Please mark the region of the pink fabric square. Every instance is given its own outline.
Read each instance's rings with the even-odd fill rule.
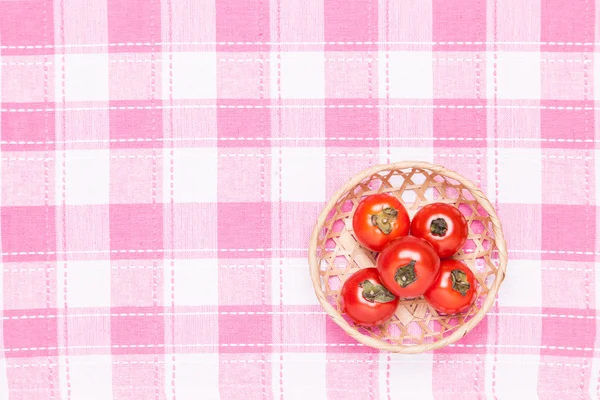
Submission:
[[[119,0],[107,0],[108,24],[108,37],[109,43],[114,44],[109,49],[114,52],[142,52],[159,51],[159,46],[152,46],[161,41],[161,3],[157,1],[133,0],[124,2]]]
[[[538,355],[540,351],[538,346],[541,341],[542,333],[542,318],[537,316],[542,312],[541,308],[521,307],[500,307],[495,316],[489,316],[493,321],[491,324],[490,335],[488,343],[498,343],[498,348],[494,351],[504,354],[519,354]]]
[[[4,310],[3,333],[5,356],[10,358],[21,357],[53,356],[58,354],[57,331],[57,320],[56,310],[50,309],[32,309],[28,310]]]
[[[7,206],[42,206],[46,203],[51,205],[55,203],[56,181],[56,161],[43,158],[47,154],[43,152],[5,152],[1,162],[2,168],[2,184],[1,193],[2,205]]]
[[[358,105],[371,104],[370,99],[377,98],[379,93],[377,76],[379,69],[379,63],[384,62],[383,60],[379,61],[375,55],[371,56],[359,51],[327,51],[325,55],[325,96],[327,100],[336,99],[345,99],[340,101],[341,104],[345,104],[346,99],[351,99],[349,104],[353,104],[352,100]]]
[[[166,381],[166,377],[170,377],[172,372],[166,370],[164,356],[161,354],[139,354],[117,355],[113,354],[112,379],[112,400],[127,400],[133,397],[141,399],[149,399],[158,397],[161,393],[165,393],[165,388],[169,386]]]
[[[238,256],[231,252],[223,254],[219,260],[219,264],[218,283],[219,287],[218,294],[218,304],[228,306],[246,305],[253,306],[258,306],[266,304],[271,304],[273,301],[271,294],[266,288],[272,286],[272,270],[271,261],[265,261],[255,258],[244,258],[247,252],[243,252]],[[232,258],[237,256],[241,258]],[[276,279],[280,279],[277,275]]]
[[[286,107],[278,110],[278,116],[281,115],[281,130],[278,135],[289,141],[293,141],[294,145],[299,147],[304,146],[322,146],[325,141],[325,108],[319,107]],[[303,104],[315,104],[314,101],[310,100]],[[302,100],[299,105],[303,105]]]
[[[362,354],[358,355],[354,353],[334,352],[327,352],[326,376],[326,398],[334,400],[347,400],[351,395],[353,399],[362,400],[378,399],[383,397],[384,393],[380,392],[378,383],[380,376],[378,369],[378,360],[380,356],[378,352],[373,352],[370,354]],[[357,357],[360,357],[360,362],[357,361]]]
[[[271,356],[265,353],[259,354],[252,353],[236,354],[230,354],[222,352],[219,355],[219,394],[225,399],[233,399],[240,395],[240,388],[243,388],[243,398],[249,400],[263,400],[266,396],[265,391],[267,388],[268,382],[272,382],[272,368],[266,359]]]
[[[595,319],[596,314],[594,309],[549,308],[545,307],[542,312],[549,315],[542,318],[542,345],[541,354],[545,356],[583,356],[592,354],[594,345],[594,338],[596,327]],[[564,329],[564,318],[557,317],[554,315],[573,315],[574,318],[568,318],[569,324],[568,329]]]
[[[542,42],[547,42],[542,47],[542,51],[558,51],[562,52],[575,51],[582,51],[582,46],[562,45],[566,42],[575,43],[590,43],[594,41],[594,29],[595,23],[594,2],[590,1],[578,1],[566,2],[559,0],[541,0],[541,29],[540,36]]]
[[[457,398],[475,400],[484,389],[482,386],[486,381],[486,370],[485,357],[469,354],[440,354],[434,352],[432,371],[432,394],[435,399],[446,400],[452,400]],[[456,385],[457,380],[464,383],[460,385]]]
[[[241,2],[234,0],[223,0],[216,3],[216,39],[219,44],[216,48],[225,51],[264,51],[268,49],[268,45],[261,45],[259,44],[271,41],[270,32],[270,23],[269,2],[258,0],[249,0]]]
[[[168,68],[169,64],[161,61],[160,57],[154,56],[150,53],[132,53],[114,53],[109,55],[109,96],[112,101],[157,99],[162,97],[162,68]]]
[[[79,110],[72,110],[64,111],[65,128],[64,133],[66,143],[63,145],[68,149],[86,150],[99,149],[105,149],[110,147],[109,110],[103,109]]]
[[[3,305],[6,309],[15,310],[21,310],[22,314],[27,314],[31,310],[50,308],[56,308],[57,304],[57,285],[56,263],[36,262],[13,262],[4,264],[3,287]]]
[[[76,308],[70,312],[84,315],[71,316],[67,319],[65,332],[65,326],[61,323],[59,326],[59,338],[62,340],[67,339],[69,347],[69,355],[74,356],[99,355],[107,355],[111,354],[111,319],[110,314],[111,310],[94,308],[90,309]]]
[[[595,304],[594,276],[595,274],[593,262],[582,262],[559,260],[545,260],[543,264],[542,279],[543,303],[544,307],[571,309],[585,309]],[[569,293],[569,296],[557,296],[556,293]]]
[[[150,307],[164,304],[164,291],[165,286],[164,267],[164,261],[160,260],[115,260],[111,262],[111,303],[113,307]]]
[[[192,108],[180,107],[170,110],[165,115],[166,118],[172,119],[172,134],[175,141],[166,141],[164,142],[176,148],[201,147],[217,147],[217,109],[212,107]],[[194,126],[194,129],[189,129],[190,126]],[[169,123],[169,134],[171,127]]]
[[[595,137],[594,122],[594,110],[582,109],[584,107],[591,107],[591,102],[563,102],[543,101],[542,105],[554,108],[545,108],[540,111],[541,125],[541,132],[543,140],[542,147],[559,148],[590,149],[594,147],[593,141]],[[579,109],[564,109],[564,107],[576,107]],[[558,110],[556,107],[562,107]]]
[[[270,141],[265,139],[270,137],[271,123],[271,112],[263,101],[247,101],[220,101],[217,113],[217,126],[218,130],[219,146],[224,147],[239,147],[241,142],[248,147],[259,147],[270,146]],[[244,104],[251,106],[247,108]]]
[[[486,38],[486,1],[482,0],[456,0],[451,2],[444,0],[433,0],[433,40],[437,43],[433,50],[452,50],[461,51],[484,50]]]
[[[110,218],[110,233],[111,255],[111,259],[141,258],[143,259],[154,258],[163,253],[163,207],[159,204],[112,204],[109,206]]]
[[[483,140],[487,138],[487,112],[485,108],[486,100],[476,100],[448,101],[440,100],[433,103],[437,106],[433,112],[433,126],[435,138],[443,141],[442,147],[482,147],[485,143]],[[463,138],[463,140],[458,140],[455,138]],[[470,140],[464,140],[464,138],[470,138]]]
[[[109,205],[80,205],[76,206],[66,206],[65,219],[65,239],[66,257],[69,260],[88,260],[106,259],[110,258],[110,237],[109,224],[110,220],[109,211]]]
[[[429,107],[390,107],[388,108],[380,109],[380,135],[384,136],[380,142],[386,147],[394,147],[398,148],[409,147],[433,147],[433,143],[431,139],[433,138],[433,110]],[[392,105],[402,105],[402,101],[391,101]],[[390,160],[393,161],[402,161],[400,160]]]
[[[164,350],[164,324],[163,309],[159,307],[113,307],[111,310],[111,324],[110,328],[111,332],[112,354],[161,354]]]
[[[167,318],[164,322],[168,325],[174,323],[173,328],[174,335],[175,352],[187,354],[192,353],[217,353],[219,350],[219,336],[218,332],[219,320],[218,311],[216,306],[206,307],[192,307],[178,308],[176,311],[178,314],[171,318]]]
[[[222,51],[217,52],[217,62],[216,66],[217,70],[217,96],[220,105],[233,106],[260,106],[264,105],[264,99],[271,97],[271,70],[270,65],[271,61],[266,58],[267,53],[257,53],[258,49],[254,46],[246,51],[236,51],[230,48],[233,46],[225,46],[226,48]],[[231,82],[235,82],[234,86]]]
[[[36,261],[51,261],[56,259],[56,233],[55,208],[51,206],[2,206],[1,211],[1,222],[3,262]]]
[[[162,150],[158,151],[149,149],[131,149],[115,149],[111,150],[110,168],[110,199],[112,204],[150,203],[157,202],[161,202],[161,193],[160,189],[163,185],[163,157]]]
[[[273,228],[273,246],[281,249],[281,254],[287,257],[301,258],[305,256],[305,251],[308,247],[309,238],[305,233],[311,231],[318,216],[322,209],[322,203],[302,202],[282,202],[277,204],[273,204],[273,219],[277,222]]]
[[[439,99],[480,99],[486,97],[486,62],[484,53],[461,51],[455,51],[451,52],[435,52],[433,63],[433,97]]]
[[[47,46],[51,46],[54,42],[54,2],[51,0],[9,0],[11,1],[0,1],[0,36],[2,39],[2,45],[7,47],[1,50],[2,55],[11,55],[15,54],[22,55],[41,54],[49,52]]]
[[[543,234],[542,245],[543,251],[542,258],[545,259],[583,261],[594,261],[595,237],[596,232],[594,224],[590,224],[589,221],[595,221],[596,216],[595,207],[583,205],[556,205],[544,204],[542,207],[542,230]],[[569,229],[568,234],[558,235],[554,232],[560,232],[564,230],[564,227],[585,227],[585,229]]]
[[[8,56],[3,54],[3,60],[2,67],[0,71],[0,89],[2,93],[3,108],[16,109],[26,108],[27,109],[51,108],[51,104],[39,104],[45,101],[54,101],[56,81],[55,70],[51,65],[58,59],[53,55],[46,56],[40,55]],[[3,118],[9,114],[4,113]],[[33,118],[37,118],[33,115],[29,116]],[[7,104],[9,103],[20,103],[18,104]],[[21,103],[31,103],[29,104],[19,104]]]
[[[563,100],[578,101],[593,99],[594,77],[592,62],[593,58],[591,54],[579,53],[562,53],[549,52],[541,54],[541,98],[547,100]]]
[[[161,109],[157,108],[160,104],[155,101],[134,102],[126,101],[119,102],[111,102],[111,106],[119,108],[111,108],[109,112],[110,144],[110,148],[141,148],[146,147],[150,148],[164,146],[162,141],[163,135],[162,124],[163,118]]]
[[[284,348],[286,352],[323,352],[327,350],[326,343],[327,343],[326,326],[326,320],[321,313],[322,309],[316,306],[287,306],[284,308],[280,308],[281,312],[277,315],[278,319],[277,323],[282,325],[280,335],[275,334],[273,342],[288,344],[295,344]],[[310,325],[311,329],[305,329]]]
[[[219,203],[217,220],[218,222],[218,246],[220,256],[233,258],[268,257],[271,253],[271,207],[270,203]]]
[[[56,382],[51,381],[49,377],[59,377],[59,367],[57,363],[48,366],[48,357],[34,357],[30,358],[6,358],[6,379],[11,383],[8,387],[8,395],[10,400],[31,400],[46,399],[56,397],[57,393]]]
[[[219,306],[219,343],[221,347],[220,353],[271,353],[272,347],[268,345],[272,342],[272,316],[269,312],[271,307],[259,306],[246,306],[239,305],[234,307],[228,306]]]
[[[326,50],[364,49],[365,45],[372,49],[377,48],[374,44],[378,39],[378,2],[375,0],[359,0],[350,2],[342,0],[326,0],[324,3],[324,31],[326,46]]]
[[[270,159],[266,158],[264,152],[259,149],[251,147],[228,148],[219,149],[218,168],[218,186],[217,184],[218,198],[223,202],[256,202],[265,201],[271,197],[271,184],[270,179],[272,172]],[[253,145],[253,141],[247,141],[243,144]],[[240,175],[243,170],[243,177]]]
[[[498,138],[505,139],[520,139],[521,142],[517,141],[514,144],[509,141],[502,145],[507,147],[514,146],[522,146],[526,144],[529,146],[537,146],[537,141],[541,136],[540,113],[540,109],[525,107],[521,108],[515,107],[509,107],[505,108],[501,107],[495,110],[497,118],[497,126],[496,133]],[[523,144],[523,139],[526,139]]]
[[[597,380],[591,378],[592,370],[591,365],[592,359],[581,356],[543,355],[540,360],[540,364],[538,372],[538,395],[540,400],[553,400],[565,396],[579,396],[585,398],[588,396],[588,388],[592,388],[597,387]],[[588,353],[590,357],[592,353]]]
[[[182,250],[176,257],[189,259],[198,258],[216,258],[218,246],[217,241],[218,236],[217,217],[217,204],[204,203],[200,204],[188,203],[174,205],[174,216],[173,225],[168,229],[173,228],[173,248]]]
[[[325,330],[328,358],[330,357],[330,353],[377,353],[379,350],[363,345],[352,338],[339,326],[329,318],[325,318]]]
[[[325,114],[325,121],[326,143],[327,147],[363,147],[374,148],[378,147],[379,117],[378,109],[374,107],[376,102],[364,99],[345,99],[343,100],[331,100],[327,102]]]
[[[594,162],[585,158],[580,149],[574,149],[558,148],[562,143],[554,142],[556,148],[549,148],[543,149],[542,170],[542,177],[543,187],[542,196],[544,204],[554,204],[585,205],[595,201],[595,193]],[[583,190],[572,190],[573,187],[579,187]],[[565,180],[569,182],[569,186],[564,184]]]
[[[0,122],[0,130],[2,133],[2,144],[1,148],[3,152],[10,151],[49,151],[55,149],[55,113],[51,111],[37,111],[35,112],[3,112]],[[25,103],[11,104],[3,103],[2,106],[10,109],[14,107],[22,108],[41,109],[46,109],[48,105],[41,103]]]

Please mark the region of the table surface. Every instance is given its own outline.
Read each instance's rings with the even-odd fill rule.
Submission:
[[[597,398],[600,385],[597,339],[596,261],[600,248],[596,233],[599,177],[596,155],[600,132],[595,91],[600,91],[600,0],[519,0],[216,0],[0,0],[1,298],[0,399],[397,399],[535,399]],[[371,165],[412,158],[444,165],[470,178],[486,192],[502,219],[509,248],[508,276],[491,311],[479,325],[456,345],[426,354],[407,356],[375,351],[352,340],[323,313],[312,290],[307,263],[308,237],[318,214],[331,194],[355,173]]]

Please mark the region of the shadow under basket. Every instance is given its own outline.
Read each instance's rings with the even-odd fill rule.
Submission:
[[[362,344],[387,351],[405,353],[417,353],[438,349],[459,340],[477,325],[494,303],[496,294],[505,276],[508,256],[501,224],[492,205],[483,193],[472,183],[460,175],[441,166],[422,162],[400,162],[391,164],[374,166],[356,175],[334,194],[319,216],[310,240],[309,253],[310,272],[316,295],[323,308],[340,327]],[[359,269],[375,266],[376,254],[364,248],[357,242],[352,229],[352,215],[363,197],[377,193],[390,193],[402,201],[412,218],[419,209],[428,203],[441,202],[455,205],[464,215],[469,225],[469,236],[463,248],[453,258],[464,261],[474,273],[479,283],[476,301],[466,312],[454,315],[441,315],[429,305],[424,298],[402,299],[393,317],[382,325],[370,328],[354,324],[343,312],[340,303],[340,290],[345,280]]]

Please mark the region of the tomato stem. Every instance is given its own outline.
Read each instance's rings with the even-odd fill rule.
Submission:
[[[451,271],[452,286],[453,290],[459,293],[464,297],[467,293],[471,286],[467,279],[467,275],[462,271],[457,269]]]
[[[385,207],[379,213],[371,215],[371,220],[373,224],[377,226],[384,234],[388,235],[392,230],[392,224],[396,219],[398,215],[398,210],[391,207]]]
[[[431,233],[435,236],[443,236],[447,233],[448,227],[446,220],[443,218],[437,218],[432,221],[430,225],[430,229]]]
[[[395,297],[389,290],[382,285],[374,285],[370,280],[365,280],[358,285],[363,288],[362,295],[364,299],[370,302],[385,303],[393,301]]]
[[[403,288],[408,286],[417,280],[415,268],[416,260],[411,260],[409,263],[397,269],[394,276],[395,281]]]

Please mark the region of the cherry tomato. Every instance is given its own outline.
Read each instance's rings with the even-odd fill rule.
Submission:
[[[358,205],[353,216],[353,229],[357,239],[363,246],[372,251],[380,251],[392,240],[399,237],[408,235],[410,227],[410,218],[405,208],[397,198],[388,194],[376,194],[365,197]]]
[[[356,323],[365,326],[374,326],[379,325],[391,317],[394,313],[399,303],[399,299],[383,286],[377,272],[376,268],[365,268],[356,272],[347,279],[344,284],[341,291],[342,308],[347,315]]]
[[[440,258],[449,258],[458,252],[466,242],[468,234],[468,229],[467,222],[464,216],[456,207],[442,203],[432,203],[421,208],[414,216],[411,225],[411,235],[427,240],[433,246]]]
[[[432,307],[438,311],[445,314],[454,314],[466,311],[476,298],[476,280],[473,273],[463,262],[453,259],[441,260],[440,271],[438,277],[426,293],[425,297]]]
[[[400,297],[411,298],[423,295],[436,278],[439,270],[440,260],[432,246],[425,240],[411,236],[406,236],[397,239],[388,244],[380,254],[377,260],[377,268],[381,279],[385,286],[394,294]]]

